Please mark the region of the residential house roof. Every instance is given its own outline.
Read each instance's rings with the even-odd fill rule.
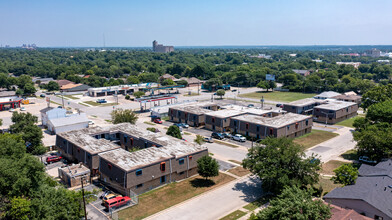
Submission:
[[[320,98],[318,99],[323,98],[321,99],[331,98],[339,95],[341,94],[333,91],[327,91],[323,92],[313,97],[316,98]]]
[[[56,81],[59,85],[61,87],[68,84],[72,84],[70,83],[75,84],[71,81],[67,80],[56,80]]]

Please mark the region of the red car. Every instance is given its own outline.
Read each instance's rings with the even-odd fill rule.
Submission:
[[[60,156],[50,156],[46,158],[46,162],[49,163],[57,162],[61,160],[63,158]]]
[[[154,118],[154,123],[161,124],[162,124],[162,123],[161,119],[157,119],[159,118],[155,119]]]
[[[119,196],[105,201],[104,205],[108,210],[111,209],[115,209],[125,205],[129,205],[131,202],[131,198],[127,196],[121,197],[123,196]]]

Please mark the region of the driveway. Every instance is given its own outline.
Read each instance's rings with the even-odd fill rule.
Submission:
[[[246,176],[240,179],[238,179],[212,191],[208,192],[167,209],[145,219],[154,220],[160,220],[183,219],[185,220],[192,219],[214,220],[223,217],[229,213],[242,207],[248,203],[254,201],[262,195],[261,182],[258,178]]]
[[[309,149],[305,152],[307,156],[310,156],[312,153],[317,154],[321,157],[321,162],[326,162],[339,158],[340,155],[347,151],[355,148],[356,144],[356,143],[353,139],[352,133],[353,129],[348,127],[342,127],[334,132],[334,133],[338,133],[340,135],[331,139],[321,143]]]

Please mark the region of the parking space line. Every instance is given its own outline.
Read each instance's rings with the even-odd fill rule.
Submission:
[[[112,219],[102,211],[95,206],[91,203],[89,204],[101,213],[108,219]]]

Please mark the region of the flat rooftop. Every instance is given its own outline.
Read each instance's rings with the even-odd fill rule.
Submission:
[[[228,110],[223,109],[225,110],[212,111],[205,114],[206,115],[214,117],[223,118],[225,118],[237,116],[243,114],[247,113],[245,112],[236,110],[226,109]]]
[[[331,98],[337,99],[350,100],[357,100],[362,98],[361,96],[357,95],[347,95],[341,94],[343,95],[339,95]]]
[[[311,116],[302,115],[291,113],[286,113],[288,114],[280,115],[275,117],[269,118],[271,117],[265,117],[253,115],[247,114],[249,115],[244,115],[238,116],[231,118],[234,120],[239,120],[248,122],[261,125],[270,127],[277,128],[283,127],[306,119],[311,119]]]
[[[252,108],[244,106],[236,105],[228,105],[224,106],[221,106],[222,109],[227,110],[235,110],[240,111],[251,114],[260,115],[261,115],[273,112],[274,110],[272,108],[270,109]]]
[[[61,168],[58,169],[61,170],[68,176],[71,177],[75,177],[87,174],[90,174],[90,170],[85,166],[81,164],[76,164],[74,165],[68,166]]]
[[[314,104],[318,103],[322,103],[326,101],[324,101],[319,99],[309,98],[304,98],[306,99],[302,99],[287,103],[287,105],[294,106],[296,106],[300,107]]]
[[[334,101],[332,102],[328,102],[330,103],[320,105],[315,107],[315,108],[329,110],[339,110],[348,107],[352,106],[357,105],[357,104],[353,102],[338,101]]]
[[[184,106],[179,106],[171,108],[172,109],[174,109],[186,112],[197,115],[200,115],[211,112],[212,110],[207,109],[196,106],[192,106],[186,105]]]

